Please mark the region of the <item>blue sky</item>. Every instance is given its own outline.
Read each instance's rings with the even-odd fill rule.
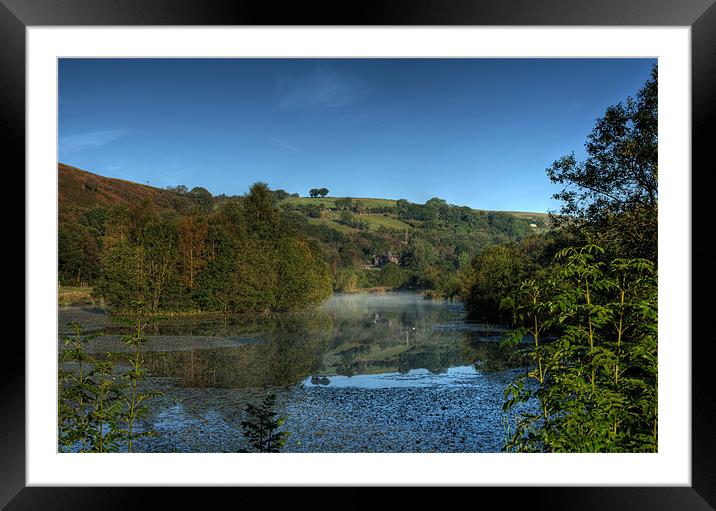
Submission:
[[[59,161],[99,174],[163,187],[176,185],[203,186],[215,194],[244,194],[256,180],[305,196],[310,188],[327,187],[332,196],[403,198],[420,203],[437,196],[455,204],[493,210],[549,211],[559,206],[550,196],[560,189],[550,183],[544,171],[554,160],[572,151],[582,158],[585,139],[606,107],[635,94],[648,77],[654,59],[61,59],[59,66]]]

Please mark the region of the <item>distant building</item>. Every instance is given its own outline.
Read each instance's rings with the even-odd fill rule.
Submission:
[[[387,265],[385,264],[394,263],[394,264],[398,263],[398,258],[389,251],[386,255],[382,255],[378,256],[374,255],[373,258],[373,265],[377,267],[381,267]]]

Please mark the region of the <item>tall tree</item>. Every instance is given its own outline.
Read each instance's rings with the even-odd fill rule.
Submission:
[[[213,210],[213,204],[212,195],[206,188],[200,187],[194,187],[189,193],[190,197],[197,203],[203,212],[208,213]]]
[[[156,214],[152,214],[142,220],[135,230],[136,242],[142,247],[144,255],[144,270],[147,277],[149,289],[148,305],[152,312],[159,310],[163,294],[171,280],[176,274],[177,258],[178,232],[176,222],[170,218],[164,218]]]
[[[251,229],[253,233],[257,234],[261,237],[270,237],[274,235],[279,223],[279,214],[273,203],[273,195],[266,183],[258,182],[252,185],[249,192],[243,200],[241,211],[245,222]]]
[[[93,290],[93,294],[104,299],[109,306],[122,310],[146,310],[150,307],[149,298],[149,283],[144,262],[145,256],[142,248],[131,244],[125,238],[113,241],[105,250],[102,255],[102,270]]]
[[[655,65],[649,78],[634,98],[628,97],[625,102],[608,107],[603,117],[599,118],[585,145],[587,159],[578,163],[573,153],[556,160],[546,171],[552,182],[566,186],[553,197],[564,202],[558,215],[553,215],[554,222],[580,234],[587,241],[598,242],[616,256],[629,257],[643,257],[655,261],[657,256],[658,158],[658,73]]]
[[[99,272],[100,262],[97,242],[89,232],[88,228],[75,222],[65,222],[59,225],[58,234],[58,270],[60,281],[64,284],[73,284],[78,285],[83,282],[92,282]]]
[[[208,231],[208,226],[206,218],[196,209],[191,214],[184,216],[180,219],[178,228],[179,232],[179,248],[182,258],[182,278],[184,286],[190,289],[194,289],[196,276],[206,263],[205,254],[205,243]]]
[[[329,192],[330,191],[326,188],[321,188],[317,190],[318,195],[320,195],[323,199]]]
[[[197,277],[197,284],[193,294],[196,302],[199,307],[206,310],[220,311],[226,313],[233,309],[233,301],[237,287],[236,270],[237,260],[236,256],[237,244],[225,226],[215,221],[208,226],[206,246],[207,256],[207,263]]]

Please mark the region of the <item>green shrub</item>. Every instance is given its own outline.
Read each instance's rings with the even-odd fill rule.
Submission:
[[[657,448],[657,277],[653,263],[644,259],[628,259],[600,260],[605,250],[595,245],[588,245],[581,248],[567,248],[556,254],[556,271],[542,278],[524,281],[518,290],[504,304],[513,311],[517,323],[523,325],[505,342],[515,345],[526,336],[534,344],[528,352],[534,367],[505,389],[505,412],[519,403],[531,402],[537,405],[538,411],[521,413],[505,450],[512,451],[583,452],[655,452]]]

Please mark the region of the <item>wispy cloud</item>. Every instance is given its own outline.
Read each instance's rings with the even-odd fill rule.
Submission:
[[[298,79],[287,80],[285,76],[279,80],[279,108],[285,110],[332,109],[344,107],[354,104],[367,94],[367,89],[365,84],[355,78],[343,75],[324,67],[316,67],[312,72]]]
[[[280,137],[271,137],[270,140],[285,149],[294,152],[299,152],[303,150],[295,145],[291,144],[284,139]]]
[[[117,129],[113,130],[105,130],[88,132],[60,137],[59,142],[60,150],[67,154],[74,153],[103,146],[115,141],[123,137],[129,133],[129,130],[123,129]]]

